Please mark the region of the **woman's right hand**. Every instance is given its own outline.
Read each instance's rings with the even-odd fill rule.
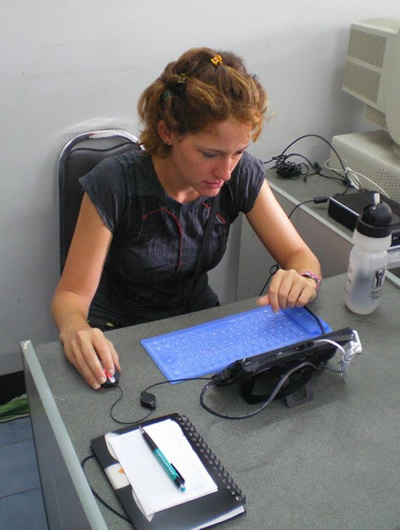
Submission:
[[[79,216],[62,275],[56,289],[52,303],[52,314],[55,322],[60,332],[60,338],[67,358],[92,388],[97,389],[106,381],[106,373],[112,376],[116,368],[120,370],[118,355],[112,343],[108,340],[100,329],[90,327],[87,321],[89,308],[98,286],[103,268],[112,239],[112,234],[103,221],[92,202],[85,192],[83,197]]]
[[[80,329],[64,332],[60,338],[64,348],[65,354],[70,363],[73,365],[91,387],[96,390],[107,380],[107,373],[110,377],[115,373],[115,369],[121,370],[119,362],[119,357],[111,341],[107,339],[102,331],[97,328],[91,328],[88,324]]]

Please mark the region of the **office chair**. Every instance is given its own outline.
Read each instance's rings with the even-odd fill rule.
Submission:
[[[62,272],[74,231],[79,212],[83,191],[79,183],[79,178],[88,172],[103,159],[110,156],[124,153],[133,149],[141,149],[138,138],[126,131],[109,129],[89,132],[77,135],[66,144],[60,155],[58,163],[59,205],[59,231],[60,253],[60,272]]]

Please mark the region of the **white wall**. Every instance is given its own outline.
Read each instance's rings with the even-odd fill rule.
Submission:
[[[0,210],[0,375],[20,368],[18,342],[30,338],[36,344],[55,339],[56,334],[47,309],[58,277],[58,230],[56,161],[63,144],[76,133],[95,127],[119,126],[135,133],[137,129],[135,103],[142,89],[158,75],[166,63],[190,47],[203,45],[232,50],[245,57],[250,70],[256,72],[269,91],[271,109],[275,114],[253,152],[265,160],[283,149],[290,141],[307,132],[315,132],[327,137],[362,128],[361,106],[340,90],[341,71],[347,45],[348,28],[351,21],[372,16],[400,16],[399,0],[355,0],[278,2],[255,0],[240,2],[221,0],[194,2],[180,0],[136,2],[132,0],[18,0],[2,0],[0,6],[0,116],[1,122],[0,139],[1,181]],[[237,270],[237,243],[240,230],[237,226],[229,258],[221,272],[212,276],[224,301],[232,297]],[[328,150],[316,141],[309,141],[301,148],[317,158]]]

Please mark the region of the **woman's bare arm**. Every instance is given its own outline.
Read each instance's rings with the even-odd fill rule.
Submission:
[[[99,283],[104,264],[112,238],[112,233],[104,224],[96,209],[88,196],[84,194],[76,227],[62,275],[56,289],[52,303],[52,315],[60,333],[60,339],[63,345],[66,356],[89,384],[96,389],[105,381],[105,373],[114,374],[115,366],[120,370],[118,356],[112,344],[99,329],[91,328],[87,322],[89,308]]]
[[[246,216],[261,241],[273,257],[282,268],[273,277],[267,294],[258,300],[261,305],[270,304],[275,311],[281,308],[303,306],[316,296],[317,286],[316,282],[312,279],[300,275],[310,270],[321,278],[321,271],[319,261],[300,236],[277,201],[268,184],[264,182],[253,208]]]

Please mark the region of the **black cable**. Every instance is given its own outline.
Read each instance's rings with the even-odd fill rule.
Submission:
[[[296,209],[306,203],[308,203],[312,202],[316,204],[327,202],[330,198],[325,196],[321,196],[319,197],[314,197],[314,199],[306,200],[299,203],[294,207],[288,216],[289,220],[290,219]],[[263,293],[268,284],[272,277],[277,271],[280,267],[278,263],[274,263],[276,264],[272,265],[269,271],[269,275],[258,296],[262,296]]]
[[[126,425],[132,425],[140,423],[146,420],[152,413],[155,407],[150,410],[148,414],[141,418],[128,421],[123,421],[116,418],[113,414],[113,409],[122,398],[123,396],[123,389],[117,384],[109,389],[108,391],[114,388],[120,390],[120,395],[111,407],[109,413],[112,420],[119,424]],[[144,390],[142,394],[146,392],[150,389],[163,384],[179,382],[185,381],[202,380],[208,381],[212,378],[200,377],[195,378],[185,378],[159,382],[151,385]],[[131,520],[127,518],[123,515],[107,504],[89,484],[89,486],[93,494],[104,506],[115,514],[119,517],[132,524]],[[94,455],[90,455],[82,460],[81,465],[82,469],[84,470],[85,463],[89,460],[94,458]]]
[[[206,394],[211,386],[215,385],[215,383],[212,379],[203,389],[200,396],[200,403],[203,408],[210,413],[218,417],[225,419],[239,420],[243,419],[247,419],[254,416],[258,414],[263,410],[271,403],[278,393],[283,385],[292,374],[301,369],[307,366],[310,366],[315,369],[319,369],[315,364],[305,361],[296,366],[284,374],[275,388],[267,400],[258,408],[250,413],[244,415],[232,416],[223,414],[216,411],[210,407],[205,403],[204,398]]]
[[[314,199],[304,201],[298,204],[293,208],[288,217],[289,219],[297,208],[302,205],[309,202],[320,203],[327,202],[330,198],[323,196],[319,197],[315,197]],[[278,263],[276,263],[270,267],[269,273],[270,273],[265,283],[260,292],[259,296],[263,296],[262,295],[269,282],[274,274],[278,271],[280,267]],[[303,306],[305,310],[309,312],[314,318],[317,322],[320,328],[323,335],[325,335],[325,331],[321,322],[318,316],[311,311],[307,306]]]
[[[139,419],[136,419],[128,421],[123,421],[116,418],[113,414],[113,409],[122,398],[123,396],[123,392],[121,388],[117,383],[115,386],[110,389],[106,390],[108,391],[114,388],[119,390],[121,394],[119,398],[114,402],[110,409],[109,414],[113,421],[114,421],[119,424],[124,425],[131,425],[139,423],[146,420],[151,414],[153,412],[151,411],[145,416]]]
[[[325,361],[321,367],[309,361],[304,361],[289,370],[283,375],[273,391],[265,402],[258,408],[250,413],[244,415],[232,416],[220,413],[205,404],[205,396],[211,386],[217,386],[216,380],[213,378],[203,389],[200,396],[200,404],[205,410],[218,417],[225,419],[230,419],[237,420],[250,418],[258,414],[268,406],[275,398],[284,384],[291,375],[305,367],[309,366],[316,370],[321,372],[326,370],[343,375],[345,371],[345,368],[335,369],[328,366],[328,361]],[[343,348],[337,343],[328,339],[312,339],[318,342],[328,342],[333,344],[345,354]],[[312,316],[318,320],[323,336],[325,333],[322,324],[313,312],[307,308],[305,308]],[[269,367],[257,372],[257,377],[271,368]]]
[[[285,158],[286,160],[290,158],[295,156],[304,159],[307,163],[309,167],[314,168],[314,164],[305,156],[299,153],[291,153],[287,155],[285,155]]]
[[[182,378],[169,380],[156,383],[151,385],[144,390],[148,390],[154,387],[170,383],[175,383],[189,381],[201,380],[205,380],[207,381],[211,379],[210,377],[195,377],[191,378]]]
[[[209,381],[212,379],[209,377],[195,377],[191,378],[183,378],[158,382],[151,385],[144,389],[141,393],[141,402],[142,406],[150,408],[153,410],[156,408],[156,399],[154,395],[148,392],[148,390],[161,385],[182,382],[189,381],[202,380]]]
[[[280,267],[279,267],[278,263],[276,263],[270,267],[269,273],[270,273],[265,283],[260,292],[259,296],[263,296],[262,295],[269,282],[274,274],[278,271]],[[276,270],[273,270],[274,269]]]
[[[335,177],[331,175],[327,175],[323,173],[323,168],[318,162],[314,162],[312,165],[313,169],[315,170],[314,173],[310,173],[304,176],[303,180],[307,185],[307,181],[310,176],[317,175],[327,179],[334,180],[336,180],[346,185],[346,189],[344,193],[346,192],[349,186],[349,180],[347,178],[337,171],[335,171],[336,177]]]
[[[303,163],[297,164],[294,162],[287,161],[288,156],[279,156],[275,158],[275,163],[274,167],[279,175],[287,178],[291,178],[296,177],[307,174],[308,170],[307,166]],[[306,167],[306,173],[303,173],[302,167]]]
[[[348,191],[349,187],[354,187],[354,185],[352,183],[350,178],[348,177],[346,171],[344,175],[344,176],[337,170],[329,167],[328,165],[327,169],[331,172],[336,174],[338,177],[332,177],[327,176],[327,178],[331,178],[337,180],[340,176],[346,183],[346,189],[340,194],[344,194]],[[326,175],[322,175],[320,176],[324,176]]]
[[[158,386],[170,383],[175,383],[188,381],[203,380],[207,380],[207,381],[211,379],[210,377],[195,377],[191,378],[182,378],[170,380],[163,381],[156,383],[153,384],[147,387],[144,391],[148,391],[148,390],[157,386]]]
[[[322,335],[325,335],[326,333],[326,332],[321,321],[317,315],[310,309],[306,306],[303,306],[303,307],[317,322],[320,328]]]
[[[260,296],[262,296],[264,290],[268,284],[271,278],[279,269],[279,266],[276,262],[270,269],[270,274],[259,295]],[[303,307],[317,322],[320,329],[323,335],[327,334],[326,333],[323,326],[321,321],[317,315],[310,310],[307,306],[303,306]],[[271,272],[272,268],[275,268],[273,267],[277,267],[275,271]]]
[[[288,177],[299,176],[303,174],[304,182],[310,176],[317,174],[325,178],[330,178],[342,182],[347,186],[343,194],[347,192],[349,187],[351,186],[351,182],[349,178],[343,161],[336,149],[327,139],[317,134],[310,133],[301,136],[297,138],[292,142],[278,155],[271,158],[270,160],[263,162],[265,165],[275,161],[275,167],[280,175]],[[338,171],[331,170],[339,176],[340,178],[322,174],[322,168],[318,162],[312,163],[308,158],[301,154],[297,153],[293,153],[285,154],[290,147],[301,140],[310,137],[315,137],[325,142],[336,155],[345,175],[341,175]],[[292,157],[296,156],[301,158],[307,162],[309,166],[306,173],[304,174],[301,169],[301,164],[296,164],[292,162],[287,162],[288,158]],[[309,173],[309,168],[313,169],[316,173]]]
[[[332,144],[330,142],[320,135],[312,133],[308,134],[306,134],[299,137],[289,144],[282,152],[280,156],[284,155],[285,152],[293,145],[304,138],[313,137],[321,139],[323,141],[330,147],[337,157],[340,164],[343,170],[344,174],[347,180],[347,174],[346,169],[342,160],[339,154]]]
[[[89,486],[93,494],[99,502],[101,502],[105,507],[111,511],[116,515],[119,517],[132,525],[132,521],[116,510],[103,500],[95,490],[89,485]],[[87,461],[94,458],[94,455],[90,455],[86,457],[81,461],[81,466],[84,473],[85,473],[85,465]]]
[[[303,204],[310,203],[314,203],[314,199],[309,199],[311,200],[306,200],[301,202],[294,206],[294,207],[288,216],[289,220],[291,218],[296,209],[303,205]]]
[[[322,172],[316,171],[316,172],[305,175],[303,180],[307,185],[307,182],[308,178],[312,176],[317,175],[323,178],[325,178],[331,180],[335,180],[346,185],[346,190],[341,193],[346,193],[349,187],[349,185],[348,181],[344,177],[339,174],[341,173],[337,173],[339,176],[336,177],[334,176],[323,174]]]

